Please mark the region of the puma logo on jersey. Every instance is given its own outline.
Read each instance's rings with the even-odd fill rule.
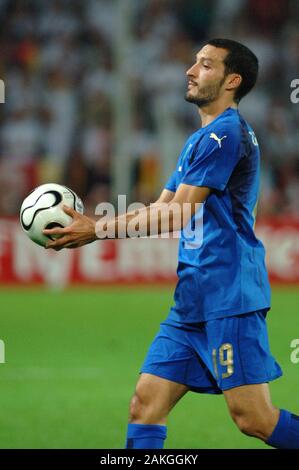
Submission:
[[[216,142],[217,140],[217,142],[219,146],[220,149],[221,147],[221,141],[227,137],[228,136],[222,136],[224,137],[220,138],[214,133],[211,133],[210,136],[210,138],[214,139]]]

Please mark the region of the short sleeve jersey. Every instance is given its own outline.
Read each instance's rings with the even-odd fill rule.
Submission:
[[[270,308],[270,289],[265,262],[265,251],[263,245],[256,237],[254,231],[254,212],[257,202],[259,187],[259,174],[260,154],[257,140],[252,129],[236,109],[228,108],[208,125],[200,129],[188,138],[179,157],[176,168],[165,187],[175,193],[180,184],[211,188],[211,193],[201,208],[192,218],[187,228],[182,231],[179,244],[178,265],[179,282],[176,290],[185,288],[185,292],[191,299],[186,310],[186,303],[176,298],[176,304],[170,311],[169,320],[191,323],[246,313],[257,310]],[[184,283],[183,274],[188,268],[190,273],[189,284]],[[180,291],[180,297],[184,299],[184,292]]]

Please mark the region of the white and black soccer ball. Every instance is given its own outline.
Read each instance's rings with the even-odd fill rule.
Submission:
[[[84,210],[83,204],[81,200],[75,192],[65,186],[53,183],[40,185],[28,194],[23,202],[20,211],[20,219],[21,225],[24,231],[30,239],[41,246],[45,246],[49,239],[54,239],[53,237],[47,236],[42,233],[44,229],[48,229],[56,227],[66,227],[72,223],[72,218],[63,211],[62,206],[65,205],[70,207],[82,214]]]

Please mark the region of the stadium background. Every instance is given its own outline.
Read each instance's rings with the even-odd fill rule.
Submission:
[[[291,102],[291,81],[299,76],[299,3],[295,0],[41,0],[0,0],[0,77],[5,83],[5,104],[1,104],[0,155],[0,261],[1,301],[0,339],[5,343],[5,363],[0,363],[0,448],[123,448],[125,437],[128,403],[147,347],[171,304],[176,264],[176,240],[111,241],[90,245],[80,250],[57,253],[44,252],[26,239],[19,229],[17,217],[21,201],[33,187],[46,182],[58,182],[68,185],[82,197],[87,213],[92,215],[97,204],[104,201],[117,202],[117,194],[126,194],[128,203],[135,201],[147,203],[155,200],[174,165],[184,139],[199,126],[196,108],[183,100],[186,86],[185,71],[203,41],[211,37],[230,37],[249,45],[260,59],[260,78],[255,91],[240,104],[241,111],[255,129],[262,150],[261,191],[258,210],[257,230],[268,251],[267,261],[273,285],[273,308],[269,316],[270,339],[273,352],[284,369],[284,377],[271,385],[274,403],[298,413],[299,364],[291,361],[291,341],[299,336],[298,314],[299,194],[299,105]],[[188,394],[170,416],[167,448],[266,448],[263,444],[241,435],[228,417],[223,398]]]

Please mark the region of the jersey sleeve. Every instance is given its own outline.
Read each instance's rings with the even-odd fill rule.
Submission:
[[[220,127],[205,134],[200,141],[194,154],[193,160],[189,166],[180,183],[196,186],[202,186],[222,191],[224,190],[233,171],[240,159],[241,137],[235,128],[222,128]]]
[[[175,170],[170,177],[165,185],[165,189],[170,190],[168,191],[176,192],[176,170]]]

